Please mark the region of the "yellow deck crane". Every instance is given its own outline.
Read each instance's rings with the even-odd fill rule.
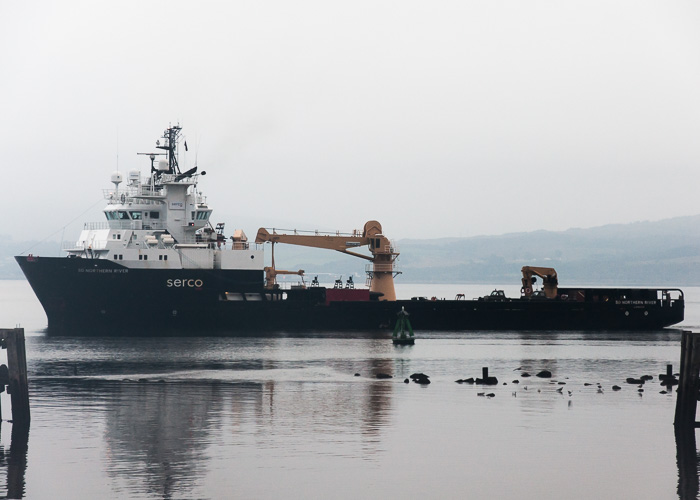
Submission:
[[[269,289],[273,289],[277,287],[277,281],[276,277],[279,275],[298,275],[302,277],[302,281],[303,283],[304,270],[291,271],[285,270],[280,270],[276,269],[275,265],[274,252],[274,248],[275,242],[272,242],[272,249],[271,266],[267,267],[264,267],[265,277],[266,275],[266,281],[265,288]]]
[[[558,289],[558,280],[556,271],[552,268],[524,266],[521,270],[523,275],[522,282],[522,287],[521,291],[525,297],[530,297],[533,293],[532,286],[534,282],[534,277],[539,276],[543,282],[543,289],[546,297],[552,299],[557,297]]]
[[[376,221],[369,221],[365,224],[362,232],[357,231],[347,234],[336,233],[332,234],[300,234],[296,230],[292,234],[271,232],[264,228],[259,228],[255,242],[259,243],[270,242],[273,244],[282,243],[309,247],[329,249],[371,261],[373,266],[368,272],[371,281],[370,286],[370,292],[381,293],[380,300],[395,301],[396,297],[393,278],[397,273],[394,263],[399,254],[394,248],[389,239],[382,234],[382,228],[380,223]],[[368,245],[371,256],[360,254],[349,250]],[[274,260],[272,268],[266,275],[273,276],[282,272],[274,270]],[[290,274],[304,274],[300,272],[291,272]]]

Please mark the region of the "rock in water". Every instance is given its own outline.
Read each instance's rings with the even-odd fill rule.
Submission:
[[[428,376],[422,373],[415,373],[417,374],[412,374],[410,377],[414,382],[419,384],[426,385],[431,383]]]

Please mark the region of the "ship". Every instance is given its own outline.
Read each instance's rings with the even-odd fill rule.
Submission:
[[[183,140],[182,127],[170,125],[156,142],[156,152],[142,153],[150,162],[150,171],[144,176],[139,169],[111,174],[112,188],[105,190],[104,221],[86,223],[76,243],[65,248],[65,257],[21,255],[15,258],[44,309],[48,320],[47,333],[59,335],[150,335],[169,334],[202,335],[253,335],[265,332],[300,332],[386,331],[389,336],[403,313],[409,314],[414,331],[531,330],[658,330],[684,321],[684,295],[679,288],[559,288],[555,269],[524,266],[520,297],[508,297],[500,290],[469,300],[460,293],[453,299],[418,297],[397,299],[393,280],[398,276],[396,246],[385,234],[379,221],[368,221],[360,231],[326,233],[260,228],[252,242],[241,228],[226,236],[225,223],[212,223],[212,208],[197,186],[205,172],[195,166],[186,170],[179,168],[179,145]],[[298,245],[340,252],[366,260],[364,286],[356,286],[352,278],[335,280],[333,286],[323,286],[316,277],[309,281],[303,270],[283,270],[275,268],[275,245]],[[280,275],[299,275],[297,283],[283,287],[278,281]],[[271,265],[265,265],[265,246],[271,249]],[[538,277],[543,287],[534,290]]]

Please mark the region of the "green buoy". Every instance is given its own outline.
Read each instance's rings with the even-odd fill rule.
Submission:
[[[398,317],[392,336],[393,345],[413,345],[415,342],[414,333],[409,320],[408,319],[409,313],[405,311],[404,306],[397,315]]]

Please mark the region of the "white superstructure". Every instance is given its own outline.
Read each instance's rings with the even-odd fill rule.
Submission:
[[[147,153],[151,160],[151,173],[144,180],[138,170],[129,171],[124,185],[124,176],[116,171],[110,178],[115,187],[104,192],[109,205],[103,210],[107,221],[86,224],[75,246],[66,249],[70,257],[110,259],[127,268],[182,269],[223,269],[264,270],[263,247],[250,245],[244,232],[238,229],[228,241],[224,235],[224,224],[218,224],[214,228],[210,222],[212,211],[205,198],[197,189],[198,175],[196,166],[181,174],[178,164],[177,151],[181,127],[175,126],[165,130],[162,146],[159,140],[155,146],[166,153]],[[165,156],[164,160],[155,162],[156,156]]]

